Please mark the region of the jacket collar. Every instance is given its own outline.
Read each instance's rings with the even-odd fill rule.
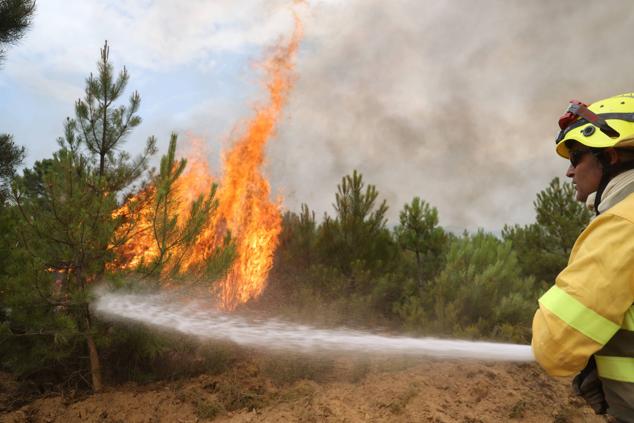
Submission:
[[[599,213],[603,213],[610,208],[627,197],[629,194],[634,193],[634,168],[621,173],[610,180],[603,193],[601,201],[598,207]],[[596,192],[589,195],[586,201],[586,205],[590,210],[594,212],[594,200],[596,196]]]

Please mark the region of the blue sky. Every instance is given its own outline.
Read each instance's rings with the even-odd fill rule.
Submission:
[[[290,9],[296,6],[305,24],[305,38],[296,61],[297,81],[276,136],[269,143],[265,168],[275,194],[284,196],[284,207],[296,211],[305,202],[319,214],[332,213],[333,196],[341,177],[357,168],[389,203],[391,223],[395,223],[402,205],[418,195],[439,209],[441,224],[454,228],[497,230],[506,223],[528,223],[534,220],[532,201],[554,176],[563,176],[567,164],[553,154],[557,119],[571,98],[592,101],[634,89],[631,74],[634,62],[630,40],[634,38],[634,11],[629,0],[607,0],[603,2],[492,0],[471,1],[403,0],[313,0],[299,7],[294,0],[41,0],[31,29],[18,45],[12,46],[0,71],[0,131],[12,133],[16,142],[28,148],[27,164],[52,154],[65,117],[73,114],[73,102],[82,95],[85,77],[95,71],[100,47],[108,40],[115,69],[125,65],[131,76],[129,88],[140,91],[142,124],[129,138],[127,149],[138,152],[147,136],[156,135],[163,150],[172,131],[177,131],[184,142],[189,134],[201,135],[208,142],[211,164],[217,167],[220,150],[237,124],[250,116],[254,104],[264,99],[261,73],[255,65],[272,45],[290,34],[293,25]]]
[[[55,139],[61,134],[64,117],[73,115],[73,102],[83,94],[84,81],[90,72],[95,72],[99,51],[107,38],[110,45],[110,57],[116,69],[126,66],[131,76],[127,95],[137,89],[142,95],[141,115],[145,123],[130,137],[128,149],[138,151],[147,135],[154,134],[165,143],[171,131],[194,131],[214,139],[229,129],[230,122],[248,114],[250,104],[260,95],[259,74],[254,64],[262,55],[262,47],[282,36],[290,27],[290,7],[275,6],[273,11],[264,12],[264,2],[243,1],[231,2],[189,2],[183,7],[172,1],[67,1],[47,0],[39,2],[32,27],[20,44],[9,50],[7,60],[0,72],[0,126],[3,131],[14,134],[16,141],[28,148],[27,164],[50,155],[56,148]],[[261,23],[253,24],[259,12],[264,18]]]

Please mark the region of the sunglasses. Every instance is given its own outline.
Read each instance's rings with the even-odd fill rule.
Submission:
[[[578,150],[573,150],[569,152],[569,159],[571,164],[573,168],[576,168],[586,154],[592,153],[592,151],[588,149],[576,149]]]

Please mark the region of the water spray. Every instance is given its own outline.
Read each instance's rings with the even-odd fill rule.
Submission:
[[[113,294],[109,293],[100,296],[94,305],[94,311],[104,318],[128,320],[145,324],[160,329],[177,332],[205,340],[229,341],[238,345],[262,349],[292,351],[304,353],[328,352],[415,356],[443,358],[465,358],[486,360],[523,362],[534,361],[531,346],[489,342],[475,342],[460,340],[447,340],[426,337],[422,338],[377,335],[369,332],[347,329],[320,329],[275,319],[249,319],[234,313],[230,314],[214,309],[200,301],[180,302],[164,294],[150,295]]]

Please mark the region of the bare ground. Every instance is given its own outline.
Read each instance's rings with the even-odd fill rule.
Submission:
[[[7,377],[0,378],[0,411],[0,422],[63,423],[85,422],[138,423],[176,422],[189,423],[210,421],[221,422],[456,422],[466,423],[487,422],[605,422],[570,393],[569,380],[549,378],[536,364],[489,363],[466,361],[376,359],[371,361],[344,359],[322,361],[299,357],[300,361],[282,358],[267,361],[260,358],[244,360],[218,375],[204,374],[193,378],[144,385],[130,384],[109,388],[104,392],[93,395],[57,395],[38,399],[18,409],[7,411],[7,405],[15,394],[16,385]]]

